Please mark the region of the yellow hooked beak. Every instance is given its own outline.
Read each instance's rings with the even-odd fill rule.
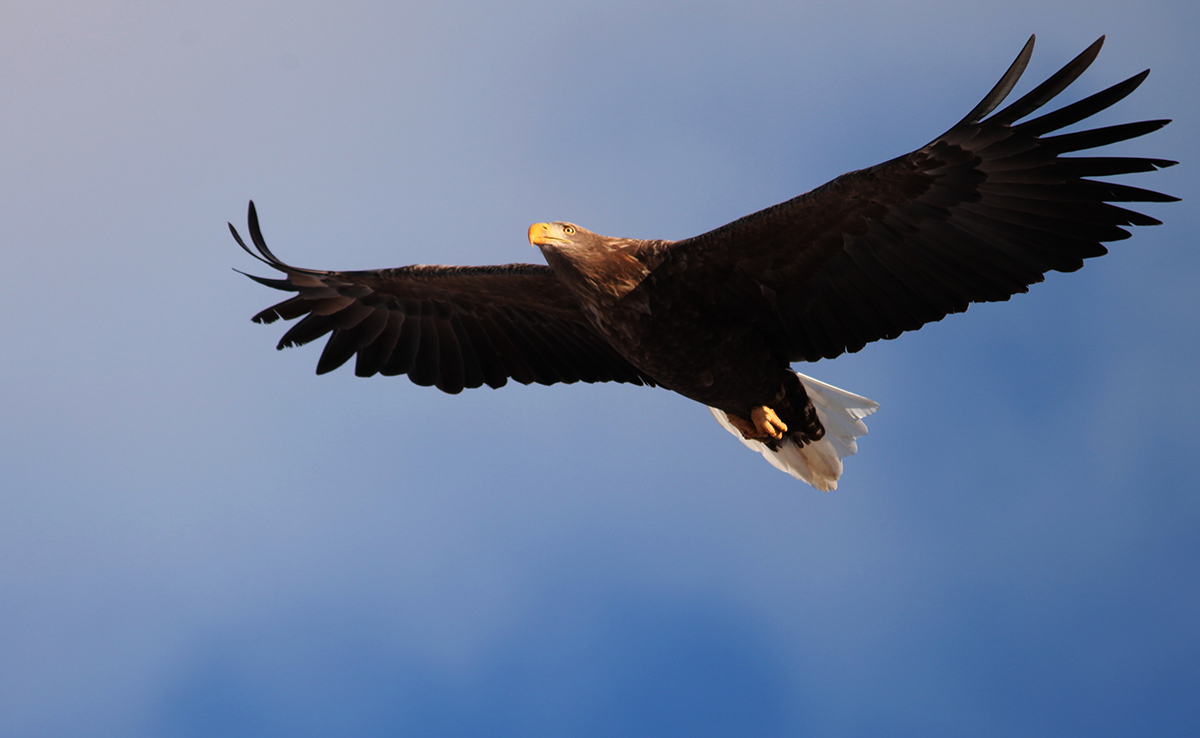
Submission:
[[[536,223],[530,226],[528,233],[528,238],[532,246],[565,245],[571,243],[560,225],[553,223]]]

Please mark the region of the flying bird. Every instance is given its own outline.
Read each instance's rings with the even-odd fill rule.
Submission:
[[[453,393],[483,385],[615,382],[663,387],[706,405],[720,424],[777,467],[823,491],[834,489],[876,403],[793,371],[790,364],[837,357],[967,309],[971,303],[1007,300],[1052,271],[1077,271],[1086,259],[1107,253],[1102,243],[1130,237],[1126,226],[1157,225],[1160,221],[1111,202],[1169,202],[1178,198],[1092,178],[1152,171],[1177,163],[1164,159],[1066,155],[1149,134],[1170,121],[1155,120],[1058,133],[1125,98],[1145,80],[1148,70],[1063,108],[1028,119],[1072,83],[1097,57],[1103,37],[1031,92],[993,114],[1021,77],[1034,47],[1032,36],[1005,74],[981,102],[945,133],[914,152],[837,178],[805,194],[683,241],[605,237],[568,222],[534,223],[527,234],[548,265],[443,266],[419,265],[369,271],[323,271],[294,267],[277,258],[264,242],[253,201],[249,207],[250,249],[230,223],[231,234],[246,251],[283,274],[281,279],[246,275],[266,286],[296,294],[254,316],[255,323],[303,318],[284,334],[277,348],[303,345],[330,334],[316,367],[321,375],[354,358],[356,376],[407,374],[411,382]]]

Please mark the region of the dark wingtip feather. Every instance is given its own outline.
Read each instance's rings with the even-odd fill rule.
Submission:
[[[244,249],[249,254],[258,258],[246,245],[238,232],[231,222],[227,222],[228,227],[233,237],[240,247]]]
[[[326,316],[315,315],[310,313],[288,330],[281,338],[276,348],[280,350],[304,345],[321,337],[334,330],[333,322]],[[265,313],[275,308],[269,308]]]
[[[1040,136],[1049,132],[1058,130],[1089,117],[1115,104],[1126,97],[1139,87],[1148,75],[1150,70],[1146,70],[1130,78],[1079,101],[1021,124],[1014,126],[1015,130],[1031,136]]]
[[[1114,176],[1135,173],[1153,172],[1173,166],[1179,163],[1172,160],[1132,157],[1061,157],[1058,161],[1063,170],[1072,176],[1080,178],[1103,176]]]
[[[1095,198],[1107,202],[1176,202],[1181,198],[1127,185],[1103,181],[1084,179],[1079,181],[1078,185]]]
[[[227,222],[231,234],[237,243],[243,250],[254,258],[276,269],[280,269],[280,266],[265,258],[247,246],[236,229],[232,224]]]
[[[329,373],[343,365],[355,354],[356,350],[351,333],[344,331],[334,331],[332,335],[327,342],[318,361],[315,374],[320,375]]]
[[[963,125],[975,123],[991,112],[1007,97],[1022,75],[1031,57],[1037,35],[1031,35],[1019,54],[1002,77],[980,103],[956,125]]]
[[[990,122],[998,124],[1009,124],[1027,115],[1044,105],[1059,94],[1082,74],[1096,58],[1106,37],[1102,36],[1057,72],[1034,89],[989,119]]]
[[[252,322],[259,324],[272,324],[280,318],[279,314],[272,308],[268,308],[251,317]],[[277,348],[278,349],[284,348],[280,344]]]
[[[258,283],[278,290],[295,292],[299,291],[299,287],[286,280],[266,278],[247,273],[235,268],[234,271],[247,277]]]
[[[258,250],[261,255],[277,266],[285,264],[273,254],[267,246],[264,238],[262,234],[254,202],[251,200],[248,207],[248,226],[252,242]]]
[[[251,199],[248,206],[248,223],[250,236],[255,249],[248,247],[232,224],[228,224],[231,233],[239,245],[250,255],[280,271],[318,276],[329,274],[324,271],[300,268],[289,265],[274,254],[268,247],[262,234],[255,204]]]
[[[1165,119],[1143,121],[1104,127],[1039,139],[1040,143],[1049,150],[1059,154],[1105,146],[1151,133],[1160,129],[1172,121]]]

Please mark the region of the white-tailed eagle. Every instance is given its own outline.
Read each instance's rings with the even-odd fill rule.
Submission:
[[[329,335],[316,372],[327,373],[355,356],[357,376],[406,374],[415,383],[453,393],[483,385],[499,389],[510,379],[523,383],[622,382],[663,387],[709,406],[719,423],[783,470],[823,491],[833,489],[876,403],[794,372],[791,363],[830,359],[967,309],[970,303],[1007,300],[1052,271],[1075,271],[1086,259],[1107,253],[1102,243],[1128,238],[1127,226],[1159,224],[1159,220],[1110,203],[1173,201],[1175,197],[1093,178],[1156,170],[1176,163],[1162,159],[1070,155],[1150,133],[1169,121],[1152,120],[1068,133],[1057,132],[1116,103],[1142,84],[1148,70],[1063,108],[1029,118],[1073,82],[1098,55],[1103,38],[1029,93],[995,113],[1026,67],[1033,49],[1033,37],[991,92],[959,122],[920,150],[837,178],[815,190],[692,238],[673,241],[604,237],[567,222],[535,223],[527,234],[549,265],[415,266],[369,271],[320,271],[289,266],[267,249],[252,202],[249,211],[250,249],[230,225],[234,237],[249,253],[282,273],[282,278],[251,277],[264,285],[297,294],[253,317],[259,323],[301,318],[281,339],[278,348],[301,345]]]

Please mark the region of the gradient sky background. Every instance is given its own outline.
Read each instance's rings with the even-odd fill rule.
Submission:
[[[0,145],[3,149],[0,374],[0,736],[1058,736],[1193,735],[1200,720],[1200,221],[1197,216],[1200,17],[1193,2],[420,2],[10,2],[0,7]],[[685,238],[926,143],[982,98],[1033,31],[1040,37],[1023,91],[1107,32],[1100,59],[1064,98],[1072,101],[1151,66],[1147,84],[1096,123],[1172,117],[1173,126],[1113,151],[1181,159],[1179,168],[1124,180],[1184,197],[1184,203],[1144,207],[1167,225],[1141,231],[1077,274],[1056,275],[1011,302],[987,306],[804,371],[882,403],[837,492],[824,495],[774,470],[719,428],[703,407],[660,390],[614,386],[509,387],[450,396],[397,379],[313,374],[320,348],[274,351],[281,328],[251,325],[248,317],[279,297],[230,270],[265,272],[230,240],[224,221],[244,227],[246,200],[256,199],[267,240],[284,260],[321,269],[541,260],[524,239],[528,223],[563,218],[610,235]]]

